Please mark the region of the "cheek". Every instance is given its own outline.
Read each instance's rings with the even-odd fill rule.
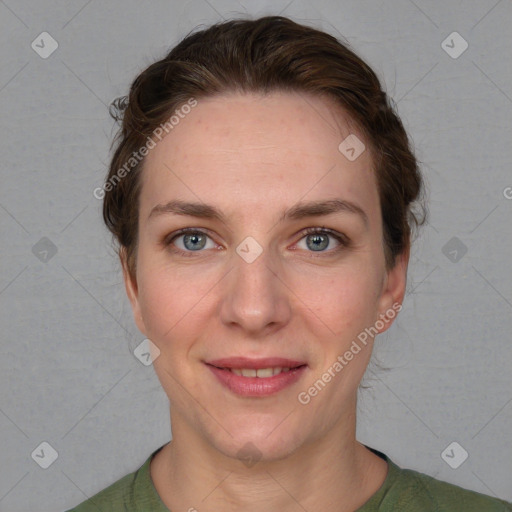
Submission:
[[[378,266],[369,264],[365,265],[349,265],[338,268],[334,273],[331,269],[328,275],[307,275],[303,274],[297,278],[296,285],[292,288],[298,297],[304,313],[315,325],[315,330],[326,333],[326,339],[331,339],[334,335],[338,341],[340,337],[344,340],[358,333],[374,321],[377,309],[381,277],[375,270]]]
[[[173,339],[177,337],[184,339],[182,335],[185,330],[188,337],[193,336],[195,328],[199,331],[204,327],[203,317],[210,313],[206,311],[209,307],[209,296],[216,281],[213,276],[203,273],[199,274],[191,266],[187,269],[182,269],[178,271],[170,266],[141,261],[142,271],[138,277],[139,291],[139,300],[141,312],[149,339],[153,338],[156,344],[165,345]]]

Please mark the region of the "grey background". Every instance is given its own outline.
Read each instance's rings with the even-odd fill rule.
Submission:
[[[449,2],[398,0],[384,2],[316,0],[236,1],[47,1],[0,0],[0,113],[2,122],[0,216],[1,233],[0,314],[2,328],[0,370],[0,511],[51,511],[68,509],[141,465],[150,452],[170,440],[167,400],[151,367],[144,366],[132,353],[143,338],[134,326],[111,241],[100,220],[100,202],[91,194],[103,181],[115,127],[106,108],[115,97],[126,93],[131,80],[196,26],[248,13],[254,16],[280,13],[347,38],[357,52],[375,68],[393,97],[423,165],[430,197],[431,224],[422,230],[413,250],[405,308],[390,331],[377,339],[376,358],[392,371],[368,373],[369,390],[360,392],[358,439],[388,454],[398,464],[477,491],[512,500],[512,342],[512,235],[512,175],[511,171],[512,55],[512,3],[508,0]],[[454,440],[470,454],[461,466],[452,470],[440,454]],[[451,58],[440,45],[455,30],[470,44],[459,58]],[[30,45],[45,30],[58,42],[58,49],[45,60]],[[44,440],[58,452],[58,458],[45,470],[30,455]]]

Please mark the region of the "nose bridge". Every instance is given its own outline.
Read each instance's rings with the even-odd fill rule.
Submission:
[[[233,255],[232,262],[233,268],[227,277],[222,300],[221,319],[226,324],[238,324],[242,329],[256,333],[272,327],[277,328],[288,321],[290,314],[290,306],[286,292],[286,288],[275,275],[280,263],[270,250],[259,245],[255,240],[249,237],[240,243]]]

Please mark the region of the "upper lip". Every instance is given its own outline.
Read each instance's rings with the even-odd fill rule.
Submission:
[[[250,369],[259,369],[280,367],[283,368],[293,368],[307,364],[303,361],[279,357],[257,358],[235,357],[231,357],[229,358],[224,358],[208,361],[205,363],[219,368]]]

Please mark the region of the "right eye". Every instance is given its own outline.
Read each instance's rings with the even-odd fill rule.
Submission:
[[[188,256],[195,252],[200,252],[204,249],[212,249],[216,247],[212,239],[203,231],[196,228],[184,228],[171,236],[166,242],[166,246],[175,246],[171,249],[175,252],[181,253]],[[211,246],[208,246],[208,242],[210,242]]]

